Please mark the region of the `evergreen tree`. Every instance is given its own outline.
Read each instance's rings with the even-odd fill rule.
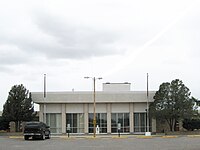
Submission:
[[[4,104],[2,117],[3,117],[6,122],[9,123],[10,121],[14,121],[16,124],[16,131],[19,131],[19,126],[22,121],[29,121],[33,119],[33,117],[35,117],[34,111],[34,107],[31,96],[31,94],[22,84],[20,85],[14,85],[11,89],[8,96],[6,103]]]
[[[177,80],[174,80],[170,83],[166,82],[161,84],[158,91],[155,94],[154,98],[154,102],[150,104],[150,114],[157,119],[165,119],[169,126],[171,131],[174,131],[175,127],[175,123],[181,119],[191,118],[194,115],[195,111],[195,102],[197,101],[194,97],[190,97],[191,93],[187,87],[185,86],[181,80],[175,79]]]

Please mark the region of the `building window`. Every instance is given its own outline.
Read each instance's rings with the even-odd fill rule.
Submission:
[[[84,114],[82,113],[77,113],[79,114],[74,113],[70,113],[68,114],[67,112],[66,117],[66,127],[69,123],[70,125],[70,132],[73,133],[84,133]],[[67,131],[67,126],[66,129]]]
[[[117,133],[118,131],[118,126],[119,122],[121,124],[121,128],[120,132],[122,133],[126,133],[130,132],[130,128],[129,117],[129,113],[112,113],[111,116],[111,132],[113,133]]]
[[[51,133],[61,133],[62,120],[61,119],[61,114],[53,113],[47,113],[46,116],[46,122],[48,126],[50,126]]]
[[[134,132],[146,132],[147,130],[147,117],[146,113],[134,113]],[[149,129],[151,132],[151,121],[150,120],[152,119],[149,119],[149,127],[150,125]]]
[[[105,113],[96,113],[96,128],[98,125],[99,129],[99,133],[107,133],[107,114]],[[89,116],[89,121],[88,125],[89,129],[89,133],[93,133],[94,129],[93,131],[94,127],[93,124],[93,113],[89,113],[89,114],[88,118]]]

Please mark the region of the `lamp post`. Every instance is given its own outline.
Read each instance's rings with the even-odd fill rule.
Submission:
[[[149,123],[149,87],[148,78],[149,76],[147,72],[147,130],[145,134],[147,136],[151,136],[151,131],[150,133],[149,126],[150,126]]]
[[[93,136],[96,137],[96,98],[95,100],[96,96],[96,89],[95,91],[96,84],[96,80],[100,80],[103,78],[99,77],[100,78],[92,77],[85,77],[83,78],[87,79],[91,78],[93,81],[93,90],[94,88],[93,93]]]
[[[42,111],[44,111],[43,116],[43,122],[47,123],[46,122],[46,108],[45,104],[46,96],[46,74],[44,74],[44,91],[43,98],[44,102],[43,107],[44,110]]]

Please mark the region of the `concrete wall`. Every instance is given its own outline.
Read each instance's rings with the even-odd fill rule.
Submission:
[[[47,92],[47,96],[44,100],[43,95],[43,93],[41,92],[32,92],[32,96],[33,102],[38,103],[36,104],[49,103],[53,104],[70,103],[93,103],[93,94],[95,94],[91,91],[92,92]],[[133,91],[121,91],[117,92],[107,91],[103,91],[99,92],[100,91],[96,92],[96,102],[99,103],[146,103],[147,101],[147,97],[146,92],[142,91],[135,92]],[[154,102],[153,97],[155,94],[155,92],[154,91],[150,91],[149,94],[149,102]]]
[[[62,111],[62,104],[46,104],[46,113],[61,113]]]
[[[121,103],[122,104],[111,104],[111,112],[114,113],[125,113],[129,112],[129,104],[125,104]]]
[[[106,103],[108,104],[96,104],[96,113],[105,113],[109,112],[114,113],[126,113],[131,111],[132,112],[146,112],[146,103],[124,103],[126,104],[120,103],[115,104],[111,103]],[[86,108],[88,113],[93,113],[93,111],[94,105],[92,104],[45,104],[46,108],[45,106],[46,110],[45,113],[62,113],[62,107],[65,107],[65,113],[84,113]],[[44,105],[41,104],[40,107],[40,113],[44,111]]]
[[[66,106],[66,113],[83,113],[84,111],[84,104],[65,104]]]
[[[134,112],[146,112],[147,107],[147,103],[135,103],[133,107],[134,107]]]

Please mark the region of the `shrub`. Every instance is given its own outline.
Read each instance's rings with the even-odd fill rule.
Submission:
[[[200,129],[200,120],[194,119],[185,119],[183,122],[183,128],[188,129],[186,130],[193,131],[195,129]]]

